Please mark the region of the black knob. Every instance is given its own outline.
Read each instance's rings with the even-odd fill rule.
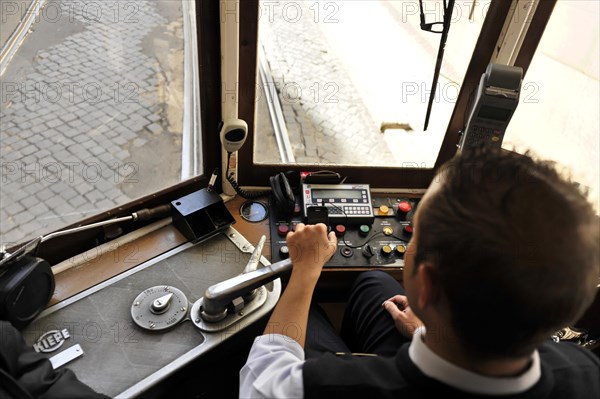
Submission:
[[[375,254],[371,245],[369,244],[368,244],[364,246],[362,250],[362,253],[365,257],[370,258],[374,256]]]
[[[285,259],[289,257],[289,249],[288,247],[284,245],[285,246],[280,247],[279,252],[281,257]]]
[[[347,247],[343,247],[340,251],[341,255],[347,258],[348,258],[352,257],[353,253],[353,251],[351,248]]]

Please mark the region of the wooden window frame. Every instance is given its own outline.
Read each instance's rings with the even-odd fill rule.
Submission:
[[[416,168],[356,166],[337,166],[327,165],[327,170],[333,170],[348,177],[348,182],[369,182],[373,188],[384,189],[426,189],[429,185],[439,167],[455,155],[459,138],[458,132],[464,127],[464,119],[471,92],[476,88],[492,57],[513,1],[497,0],[491,2],[464,79],[434,167],[430,169]],[[317,165],[277,164],[257,164],[253,162],[254,143],[255,99],[255,90],[257,82],[257,50],[259,7],[259,0],[245,0],[240,2],[240,32],[239,117],[248,123],[249,134],[245,145],[239,152],[238,183],[243,186],[262,187],[268,185],[269,177],[283,170],[312,171],[322,169]],[[526,72],[557,0],[540,1],[515,63]]]

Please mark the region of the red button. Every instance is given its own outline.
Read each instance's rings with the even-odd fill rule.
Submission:
[[[413,232],[413,226],[409,225],[405,225],[403,229],[405,233],[410,234],[414,233]]]
[[[346,227],[343,225],[336,225],[335,228],[335,232],[338,237],[342,236],[344,235],[346,231]]]
[[[283,237],[285,237],[289,231],[289,229],[288,225],[283,225],[283,224],[278,226],[278,234]]]
[[[403,201],[398,204],[398,210],[401,212],[407,213],[411,211],[412,209],[412,207],[409,202]]]

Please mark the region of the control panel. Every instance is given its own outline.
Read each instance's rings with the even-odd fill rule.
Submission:
[[[404,255],[413,232],[413,219],[419,200],[403,196],[373,196],[369,192],[367,205],[369,209],[370,218],[364,218],[358,223],[348,215],[329,215],[329,229],[335,232],[338,240],[338,247],[336,252],[325,265],[326,268],[379,267],[404,267]],[[306,221],[304,217],[307,207],[297,206],[293,214],[285,220],[271,212],[270,218],[271,240],[271,261],[275,262],[285,259],[289,256],[289,249],[286,244],[286,236],[288,232],[293,231],[297,224]],[[303,196],[306,196],[306,188],[304,187]]]
[[[324,206],[328,209],[328,216],[330,221],[336,221],[341,224],[348,225],[372,224],[374,220],[374,215],[371,201],[370,188],[368,184],[339,184],[335,185],[315,184],[303,184],[302,189],[303,209],[305,221],[307,220],[309,207]]]

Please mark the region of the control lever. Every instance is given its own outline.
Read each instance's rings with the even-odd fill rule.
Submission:
[[[266,240],[266,236],[264,234],[260,239],[247,264],[243,272],[245,274],[257,270],[260,259],[262,255],[262,251],[264,244]],[[249,303],[256,295],[256,288],[251,291],[243,296],[244,303]]]
[[[253,252],[243,272],[243,273],[247,273],[256,270],[260,261],[261,256],[265,241],[266,241],[266,237],[264,234],[260,239]]]
[[[251,291],[265,284],[278,278],[284,273],[292,269],[292,263],[290,259],[287,259],[268,266],[245,273],[211,286],[206,289],[199,311],[200,317],[205,321],[211,323],[217,322],[224,319],[227,315],[227,306],[236,298],[242,297]]]

